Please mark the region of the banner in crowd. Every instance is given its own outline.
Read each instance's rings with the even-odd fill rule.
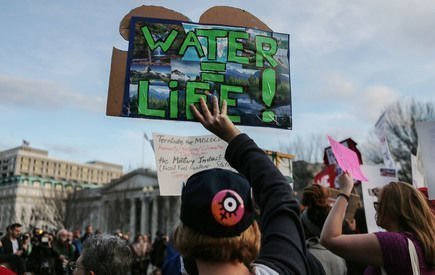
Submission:
[[[424,178],[425,184],[428,188],[428,192],[429,200],[435,200],[435,145],[435,121],[425,121],[423,122],[417,122],[416,126],[418,135],[418,142],[420,149],[420,153],[422,157],[424,174]]]
[[[130,20],[130,34],[126,73],[125,90],[121,116],[184,121],[193,121],[194,117],[189,108],[190,104],[198,104],[200,97],[210,103],[213,95],[217,96],[221,105],[224,100],[228,103],[229,118],[236,124],[291,129],[292,125],[291,96],[289,65],[289,35],[250,28],[200,24],[180,21],[134,17]]]
[[[173,196],[180,195],[183,184],[189,177],[195,173],[206,169],[215,168],[232,169],[226,161],[224,156],[227,143],[223,141],[219,138],[213,135],[184,137],[158,134],[153,134],[153,140],[156,163],[157,174],[160,191],[160,195]]]
[[[362,181],[366,181],[367,180],[360,168],[360,163],[358,157],[356,153],[345,146],[341,144],[329,136],[328,135],[328,139],[332,149],[332,151],[337,162],[341,169],[350,173],[354,179]]]
[[[286,177],[290,184],[293,190],[294,187],[293,182],[294,182],[293,175],[293,163],[294,155],[279,152],[275,151],[267,150],[265,152],[269,157],[282,174],[285,178]]]
[[[421,158],[421,153],[417,152],[417,156],[415,156],[411,154],[411,164],[412,180],[412,184],[417,188],[421,188],[426,187],[425,184],[423,166]]]
[[[386,113],[384,112],[378,120],[375,125],[375,132],[379,139],[381,144],[381,151],[384,161],[385,166],[388,168],[396,169],[396,167],[389,148],[386,135],[385,128],[386,120],[385,122],[385,117]]]
[[[363,200],[368,232],[371,233],[379,231],[385,231],[385,230],[376,225],[376,212],[374,204],[378,201],[378,196],[381,188],[385,185],[392,181],[398,181],[396,169],[387,168],[382,166],[361,165],[361,169],[368,179],[361,184]]]

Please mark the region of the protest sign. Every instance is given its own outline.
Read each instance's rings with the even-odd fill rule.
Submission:
[[[418,158],[421,156],[415,156],[411,154],[411,162],[412,180],[412,184],[417,188],[424,188],[425,186],[423,167],[421,158]],[[419,155],[418,152],[417,155]]]
[[[429,200],[435,200],[435,145],[435,121],[426,121],[422,122],[417,122],[416,124],[418,136],[418,143],[420,148],[420,152],[422,156],[424,175],[425,184],[428,189],[428,194]]]
[[[393,181],[398,181],[396,170],[380,166],[362,165],[361,168],[363,172],[367,177],[368,179],[361,184],[363,200],[368,232],[371,233],[379,231],[384,231],[383,229],[377,226],[375,217],[376,213],[374,206],[374,202],[377,202],[380,189],[385,185]]]
[[[333,139],[328,135],[328,139],[332,149],[332,151],[337,162],[341,169],[350,173],[354,179],[363,181],[367,180],[363,173],[361,172],[360,167],[360,163],[357,154],[353,151],[344,146]]]
[[[290,184],[293,190],[293,163],[294,155],[273,151],[267,150],[265,150],[265,153],[269,156],[272,161],[282,174],[285,178],[286,177]]]
[[[198,102],[201,97],[210,103],[211,95],[217,96],[220,103],[227,100],[229,117],[234,123],[252,126],[267,126],[281,128],[291,128],[290,84],[289,75],[289,36],[285,34],[266,32],[254,29],[214,25],[205,25],[179,21],[160,20],[145,18],[132,18],[131,22],[129,51],[127,63],[125,94],[122,112],[122,116],[175,120],[195,120],[188,106]]]
[[[292,129],[289,66],[289,35],[272,32],[266,27],[256,23],[258,19],[239,9],[218,7],[219,13],[215,11],[205,13],[198,24],[177,18],[168,20],[144,17],[130,17],[129,50],[124,71],[115,69],[113,63],[124,59],[125,55],[116,54],[119,60],[112,59],[112,71],[116,71],[117,80],[110,81],[107,114],[110,115],[171,120],[194,121],[189,106],[198,102],[201,97],[210,103],[211,95],[217,96],[220,103],[227,100],[229,117],[235,124]],[[233,26],[215,24],[221,22],[227,24],[235,20],[225,20],[225,10],[235,15],[239,14],[248,21],[244,24],[238,22]],[[124,87],[120,87],[119,73],[123,73],[125,78]],[[123,91],[122,99],[119,94],[119,88]],[[118,106],[121,99],[123,106]],[[115,100],[117,104],[111,104]]]
[[[345,217],[348,221],[352,221],[354,219],[355,215],[356,212],[360,204],[360,196],[354,193],[351,193],[349,199],[348,208],[347,206]],[[329,194],[330,195],[328,199],[330,205],[333,205],[335,202],[339,193],[341,193],[341,191],[337,189],[333,188],[328,188]]]
[[[232,169],[226,161],[224,157],[227,144],[219,138],[213,135],[184,137],[158,134],[153,134],[153,139],[156,163],[157,174],[160,191],[160,195],[175,196],[181,194],[182,184],[192,175],[197,172],[207,169],[213,168]]]

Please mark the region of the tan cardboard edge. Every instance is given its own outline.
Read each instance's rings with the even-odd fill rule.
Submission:
[[[207,10],[200,16],[199,23],[204,24],[208,24],[227,25],[234,26],[255,28],[260,30],[272,32],[272,30],[263,22],[255,16],[247,11],[238,8],[226,6],[216,6]]]
[[[113,47],[110,73],[108,93],[106,109],[106,114],[112,116],[120,116],[122,112],[122,108],[124,92],[124,88],[126,68],[127,56],[128,52],[117,49],[118,48]]]
[[[170,9],[160,6],[147,5],[143,5],[132,10],[121,20],[119,30],[121,35],[125,40],[129,41],[129,33],[130,21],[131,17],[135,16],[140,17],[156,18],[163,19],[169,19],[181,21],[192,21],[188,17],[180,13]]]
[[[350,197],[349,202],[345,216],[346,219],[350,220],[354,219],[356,211],[360,205],[361,203],[360,196],[354,193],[351,193]],[[340,191],[336,189],[332,188],[328,188],[330,195],[330,197],[336,199],[338,194],[340,193]]]
[[[108,95],[106,109],[106,114],[112,116],[120,116],[122,113],[122,108],[125,84],[125,79],[127,56],[127,52],[113,47],[112,56],[111,69],[110,73]],[[128,41],[130,20],[132,16],[166,19],[170,19],[184,21],[190,21],[190,19],[184,15],[175,11],[159,6],[143,5],[132,10],[121,20],[119,30],[122,37]]]

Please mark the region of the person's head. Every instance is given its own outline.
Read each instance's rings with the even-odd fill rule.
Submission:
[[[189,178],[182,191],[180,218],[181,222],[176,229],[173,236],[175,246],[183,256],[206,262],[240,262],[248,264],[258,256],[260,240],[260,232],[257,223],[253,221],[253,209],[251,199],[250,184],[243,176],[227,170],[217,169],[210,169],[195,174]]]
[[[85,233],[88,234],[93,234],[93,226],[91,225],[87,225],[85,229]]]
[[[307,238],[314,236],[320,237],[320,233],[327,216],[331,208],[328,201],[329,195],[328,189],[318,184],[314,184],[305,188],[302,197],[301,203],[305,208],[305,212],[301,216],[301,220],[305,230]]]
[[[68,237],[69,235],[67,230],[63,229],[59,230],[56,236],[57,241],[62,242],[60,243],[64,243],[68,241]]]
[[[77,229],[72,232],[73,235],[73,239],[79,239],[81,235],[81,233],[80,229]]]
[[[145,241],[144,235],[143,235],[139,233],[137,234],[136,235],[134,241],[134,243],[144,243]]]
[[[9,236],[14,239],[19,238],[21,234],[22,225],[18,223],[14,223],[9,226]]]
[[[31,240],[31,236],[32,237],[30,232],[25,232],[27,233],[24,233],[22,237],[24,243],[25,242],[29,242]]]
[[[119,238],[118,237],[105,234],[101,234],[90,237],[86,240],[83,246],[83,251],[81,256],[77,260],[73,275],[105,275],[103,274],[121,275],[126,274],[130,267],[132,259],[132,253],[127,243]]]
[[[329,194],[328,189],[318,184],[313,184],[313,185],[306,187],[303,192],[302,197],[301,203],[306,207],[317,207],[328,208],[330,207],[328,202]]]
[[[394,230],[395,227],[400,231],[404,231],[411,232],[422,242],[425,253],[426,262],[431,265],[435,265],[435,242],[433,242],[433,236],[435,236],[435,218],[424,196],[416,189],[411,185],[401,182],[391,182],[382,188],[377,204],[377,211],[376,220],[378,225],[388,230]]]

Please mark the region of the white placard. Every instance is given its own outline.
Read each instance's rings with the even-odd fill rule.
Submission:
[[[421,161],[415,156],[411,154],[411,158],[412,178],[412,183],[416,188],[420,188],[425,187],[424,176],[422,165]]]
[[[183,184],[193,174],[206,169],[215,168],[220,168],[233,170],[226,161],[224,157],[227,144],[219,138],[213,135],[201,136],[194,136],[186,137],[157,134],[153,133],[153,139],[157,173],[160,191],[160,195],[169,196],[175,196],[180,195]]]
[[[435,121],[425,121],[423,122],[417,122],[416,124],[418,136],[418,143],[420,148],[420,152],[422,156],[423,164],[424,175],[425,185],[428,189],[428,194],[429,200],[435,200],[435,145]]]
[[[377,196],[376,196],[382,187],[390,182],[394,181],[398,181],[397,176],[396,170],[390,168],[386,168],[381,166],[361,165],[361,169],[369,181],[361,183],[363,199],[368,232],[371,233],[385,230],[376,225],[376,211],[374,207],[374,202],[377,202]]]

